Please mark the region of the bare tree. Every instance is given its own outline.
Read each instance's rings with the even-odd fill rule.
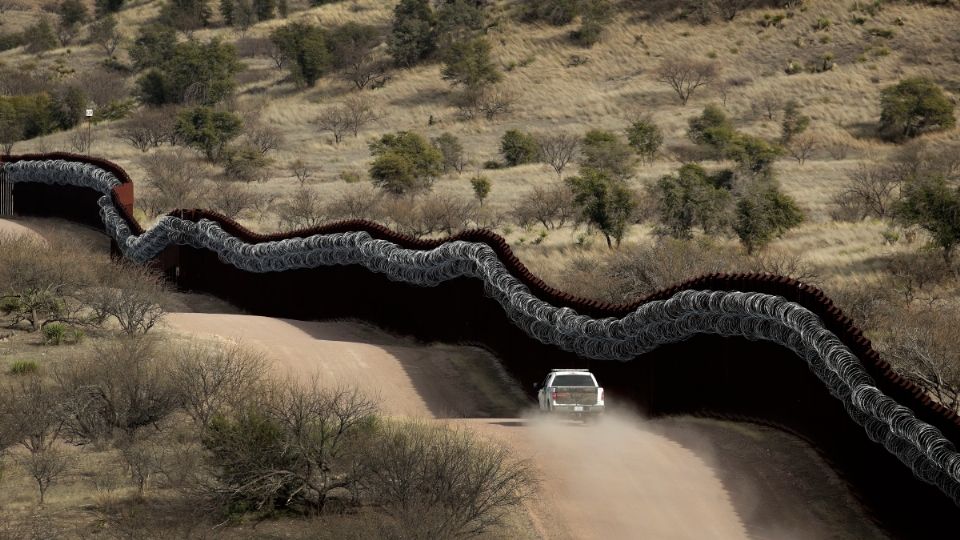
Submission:
[[[956,329],[960,322],[954,313],[947,313],[941,310],[920,313],[906,321],[901,321],[893,330],[893,334],[884,347],[885,356],[889,357],[897,370],[930,393],[939,403],[955,412],[960,412],[960,364],[957,360],[958,340]]]
[[[797,160],[799,165],[803,165],[806,160],[812,156],[815,151],[819,149],[820,145],[817,137],[812,134],[804,133],[791,138],[793,139],[787,145],[787,150],[792,157]]]
[[[304,384],[293,381],[284,381],[262,393],[255,402],[213,423],[203,441],[209,451],[211,472],[218,482],[213,486],[213,491],[231,503],[243,502],[263,511],[278,506],[314,513],[321,513],[332,494],[347,492],[349,498],[357,499],[361,471],[354,443],[368,431],[377,408],[373,402],[354,390],[320,388],[318,380]]]
[[[301,187],[304,187],[308,181],[313,177],[313,170],[304,162],[300,159],[296,159],[290,166],[290,170],[297,179]]]
[[[282,145],[284,141],[284,137],[282,132],[274,128],[256,123],[250,123],[245,132],[245,138],[250,146],[257,149],[263,156],[270,152],[278,150]]]
[[[206,187],[203,181],[203,167],[191,156],[180,150],[171,152],[154,154],[144,157],[141,164],[145,169],[149,187],[146,197],[140,197],[149,212],[155,215],[174,209],[185,209],[199,206],[200,201],[203,200]]]
[[[752,103],[753,108],[763,112],[768,120],[773,120],[776,115],[783,107],[783,100],[779,95],[772,93],[765,93],[760,96],[754,101]]]
[[[111,14],[96,21],[89,26],[89,42],[98,45],[104,50],[108,57],[112,58],[117,48],[123,40],[123,34],[118,30],[116,18]]]
[[[39,453],[52,448],[60,436],[63,426],[59,410],[60,394],[48,385],[37,375],[28,375],[3,390],[11,398],[0,421],[0,428],[8,442],[17,442],[31,454]]]
[[[378,114],[374,109],[371,102],[366,96],[349,96],[344,102],[344,106],[350,129],[355,137],[358,136],[358,132],[365,126],[378,118]]]
[[[327,212],[332,219],[355,219],[368,218],[379,215],[380,205],[384,196],[382,191],[367,185],[357,186],[353,189],[344,189],[327,207]]]
[[[488,120],[492,120],[500,116],[508,114],[512,111],[513,104],[515,101],[515,97],[513,93],[509,91],[495,88],[488,88],[481,92],[477,100],[477,110]]]
[[[75,152],[81,154],[89,154],[92,145],[95,139],[94,132],[91,128],[80,125],[75,128],[71,133],[70,140],[71,149]]]
[[[155,440],[147,439],[141,439],[126,442],[121,445],[120,451],[122,460],[131,479],[137,487],[138,496],[142,498],[150,478],[165,471],[167,454],[164,447]]]
[[[45,495],[52,483],[59,478],[71,468],[73,460],[60,450],[53,448],[46,448],[38,452],[28,454],[20,458],[19,462],[28,474],[37,483],[39,492],[39,501],[42,506],[45,501]]]
[[[576,220],[578,212],[572,191],[565,185],[561,183],[557,183],[551,186],[537,186],[520,198],[513,211],[514,218],[522,227],[539,221],[546,229],[556,229]]]
[[[841,206],[845,204],[858,209],[859,219],[871,216],[882,218],[887,215],[900,187],[900,178],[892,168],[881,165],[871,165],[861,164],[856,171],[848,173],[849,181],[835,198],[835,204]]]
[[[277,205],[277,212],[281,227],[288,229],[300,229],[314,227],[329,220],[326,208],[321,197],[317,191],[306,186],[302,186],[294,192],[288,198]]]
[[[657,81],[670,85],[685,106],[696,89],[708,84],[716,77],[716,66],[712,63],[677,57],[664,60],[657,71]]]
[[[562,173],[565,167],[575,158],[581,137],[567,133],[556,133],[554,134],[545,134],[537,136],[537,141],[539,146],[540,154],[544,160],[551,165],[559,177],[562,177]]]
[[[224,179],[220,179],[215,182],[216,186],[211,191],[207,199],[215,210],[229,218],[235,219],[258,207],[260,196],[246,185],[241,183]]]
[[[346,107],[338,106],[334,106],[328,108],[319,115],[316,120],[316,125],[320,131],[329,131],[334,135],[335,143],[339,144],[346,133],[353,128],[354,124],[350,114]]]
[[[116,71],[100,67],[86,69],[75,75],[75,84],[101,109],[120,102],[128,98],[130,94],[128,80],[121,74]]]
[[[28,322],[32,331],[39,330],[51,323],[58,322],[74,325],[87,325],[95,323],[90,318],[85,305],[79,300],[82,289],[96,283],[92,270],[96,265],[89,252],[58,242],[54,239],[44,242],[28,236],[0,236],[0,300],[6,300],[3,304],[3,312],[14,315],[13,324]]]
[[[285,53],[283,48],[279,46],[271,40],[269,49],[268,53],[269,57],[273,60],[274,64],[277,69],[283,69],[283,68],[287,61],[286,53]]]
[[[82,444],[110,439],[119,434],[130,441],[139,429],[149,426],[159,428],[159,423],[176,409],[178,392],[169,375],[168,361],[153,338],[141,336],[124,336],[119,339],[96,343],[92,352],[81,359],[56,365],[54,371],[54,378],[65,398],[62,405],[65,432],[73,442]]]
[[[439,194],[431,194],[423,198],[397,197],[384,200],[382,213],[386,215],[400,231],[414,236],[421,237],[443,231],[449,235],[466,228],[476,213],[476,205],[470,200],[465,201],[451,195]]]
[[[166,290],[165,280],[161,274],[149,266],[131,263],[124,260],[118,260],[102,266],[99,286],[86,288],[82,294],[84,303],[92,309],[98,319],[104,321],[111,318],[117,321],[122,331],[128,334],[147,334],[166,314],[161,306]]]
[[[420,531],[424,538],[460,538],[478,535],[503,524],[506,517],[532,495],[536,486],[536,477],[529,464],[513,457],[509,449],[480,439],[469,430],[409,421],[385,423],[364,462],[368,474],[367,485],[374,502],[380,505],[402,525],[402,529]]]
[[[215,415],[226,413],[229,405],[235,403],[264,380],[267,367],[264,355],[239,343],[218,346],[192,341],[178,345],[173,352],[173,359],[170,366],[170,376],[177,390],[180,407],[201,427],[207,426]]]
[[[118,131],[119,137],[125,140],[135,148],[143,152],[166,143],[173,145],[177,142],[175,132],[176,108],[168,106],[160,108],[148,108],[138,113],[123,123]]]

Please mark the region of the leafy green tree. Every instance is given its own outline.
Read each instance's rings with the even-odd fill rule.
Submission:
[[[374,49],[383,41],[379,30],[374,26],[348,22],[330,31],[327,37],[327,44],[330,51],[334,68],[341,70],[345,79],[353,83],[360,91],[371,82],[382,78],[384,73],[383,62],[377,61],[374,57]]]
[[[580,164],[582,168],[589,168],[616,179],[624,180],[632,176],[635,170],[635,161],[632,148],[616,133],[602,130],[591,130],[585,134],[581,147],[581,160]]]
[[[136,70],[145,70],[150,68],[159,67],[173,58],[175,48],[177,44],[176,31],[168,26],[154,24],[142,27],[129,50],[129,54]]]
[[[276,0],[255,0],[254,5],[255,3],[256,15],[259,21],[263,21],[272,19],[276,17],[277,4]]]
[[[236,6],[236,0],[220,0],[219,10],[226,24],[231,26],[235,24]]]
[[[885,88],[881,93],[881,107],[880,130],[884,137],[894,141],[915,137],[926,132],[953,128],[956,123],[953,104],[938,85],[928,78],[914,77],[903,80],[896,85]]]
[[[331,56],[326,43],[326,34],[324,30],[311,24],[296,22],[278,28],[271,33],[270,39],[288,60],[286,64],[295,82],[300,85],[313,86],[320,77],[324,75],[331,64]]]
[[[436,11],[438,43],[440,50],[446,50],[457,42],[469,40],[479,35],[484,29],[486,25],[486,16],[483,5],[479,2],[468,0],[444,0],[439,3]]]
[[[644,162],[652,162],[655,158],[663,142],[663,134],[659,127],[654,123],[650,117],[645,117],[633,121],[630,126],[626,129],[626,133],[629,144]]]
[[[387,134],[369,144],[370,152],[375,158],[369,170],[372,182],[383,190],[397,195],[430,189],[436,177],[442,172],[443,154],[428,142],[422,135],[411,132],[402,131],[392,134]]]
[[[58,35],[61,43],[65,46],[71,42],[78,32],[80,27],[88,18],[88,14],[86,6],[81,0],[62,0],[57,6],[56,11],[59,17],[57,28]]]
[[[405,67],[411,67],[429,56],[436,50],[437,42],[437,24],[436,17],[430,6],[429,0],[400,0],[399,4],[395,7],[391,33],[388,39],[388,51],[398,65]]]
[[[726,170],[711,176],[701,165],[689,164],[681,167],[676,175],[665,175],[650,189],[656,202],[660,225],[657,232],[677,238],[691,238],[693,227],[699,227],[709,234],[721,231],[729,224],[729,215],[732,202],[732,197],[728,184],[731,174]]]
[[[904,183],[901,200],[894,206],[894,214],[898,221],[906,225],[916,225],[928,232],[936,245],[942,250],[944,259],[949,263],[952,259],[954,249],[960,242],[960,188],[948,184],[943,175],[937,175],[913,178]]]
[[[167,103],[198,103],[204,105],[214,105],[231,94],[236,85],[234,77],[243,67],[232,44],[222,42],[216,37],[206,43],[202,43],[192,40],[175,45],[171,58],[147,73],[138,80],[141,98],[144,102],[155,105]]]
[[[785,145],[790,143],[793,137],[803,132],[809,127],[810,121],[810,117],[803,114],[800,108],[800,104],[795,100],[791,98],[784,107],[784,116],[782,121],[781,140],[781,144]]]
[[[57,7],[57,12],[60,18],[61,24],[75,26],[86,22],[88,15],[86,5],[80,0],[62,0]]]
[[[50,133],[57,128],[57,121],[54,113],[55,105],[49,94],[45,93],[14,96],[0,96],[0,111],[11,123],[19,125],[19,131],[23,139],[28,139]]]
[[[613,17],[614,11],[613,6],[609,0],[594,0],[585,4],[581,20],[581,26],[571,34],[573,41],[584,47],[591,47],[601,40],[605,27],[609,24]]]
[[[478,94],[485,88],[501,80],[502,76],[490,58],[491,47],[488,41],[480,36],[469,40],[453,43],[449,50],[444,56],[444,66],[441,72],[443,79],[451,81],[455,85],[462,85],[469,94]]]
[[[736,131],[731,121],[721,107],[712,104],[705,107],[701,115],[689,121],[688,136],[694,143],[712,148],[718,156],[722,156],[730,142],[736,135]]]
[[[205,105],[182,111],[177,117],[176,132],[177,136],[187,144],[203,152],[208,160],[217,161],[223,155],[226,145],[241,133],[243,122],[237,115],[224,111],[217,111]]]
[[[470,179],[471,186],[476,197],[481,207],[490,192],[492,187],[490,180],[486,176],[478,175]]]
[[[782,155],[783,151],[781,147],[769,143],[761,138],[741,133],[737,133],[728,144],[724,153],[726,157],[737,162],[743,171],[755,174],[769,174],[771,167],[778,157]]]
[[[760,182],[755,188],[737,202],[734,230],[748,254],[752,254],[803,221],[803,213],[792,198],[782,192],[774,185],[767,182]]]
[[[500,152],[503,156],[508,166],[515,166],[528,163],[533,163],[539,161],[539,145],[537,140],[532,134],[516,130],[508,130],[501,138]]]
[[[158,22],[178,30],[187,32],[209,26],[212,11],[207,0],[167,0],[162,7],[158,18]]]
[[[124,0],[96,0],[95,4],[96,8],[96,12],[98,16],[102,16],[106,14],[115,13],[119,11],[123,6]]]
[[[527,0],[523,5],[523,9],[521,12],[521,18],[528,22],[539,21],[543,21],[556,26],[562,26],[571,23],[581,12],[581,0]]]
[[[53,107],[53,119],[60,129],[65,130],[71,129],[77,125],[83,117],[88,100],[88,96],[77,86],[71,85],[61,89],[54,98]]]
[[[573,192],[583,220],[595,227],[603,234],[609,247],[613,247],[615,241],[618,247],[625,233],[631,217],[636,207],[636,202],[633,194],[622,180],[612,178],[602,171],[594,169],[584,169],[580,175],[568,178],[566,182]]]

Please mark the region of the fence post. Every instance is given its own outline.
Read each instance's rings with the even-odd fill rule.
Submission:
[[[0,164],[0,218],[8,218],[13,216],[13,194],[12,185],[6,181],[6,177],[1,161]]]

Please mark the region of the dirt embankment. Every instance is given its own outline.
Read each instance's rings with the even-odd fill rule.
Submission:
[[[807,445],[779,431],[749,425],[690,418],[644,420],[626,411],[616,412],[595,427],[528,417],[530,404],[491,356],[477,348],[419,344],[355,322],[306,322],[233,314],[173,313],[166,322],[173,331],[238,340],[267,351],[277,364],[295,376],[316,376],[327,385],[354,385],[379,398],[384,412],[392,415],[446,419],[512,446],[519,456],[530,457],[543,479],[539,494],[528,506],[530,536],[555,539],[623,538],[680,539],[774,538],[781,539],[834,538],[882,538],[836,476]]]

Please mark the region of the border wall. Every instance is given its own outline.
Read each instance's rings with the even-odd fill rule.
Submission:
[[[624,362],[590,359],[534,339],[511,322],[477,279],[458,278],[427,288],[394,281],[358,265],[298,269],[279,272],[246,272],[226,263],[210,250],[187,245],[169,245],[152,261],[183,289],[214,294],[253,314],[300,319],[358,318],[424,340],[478,345],[492,350],[529,393],[547,369],[558,367],[590,367],[599,377],[613,399],[630,399],[649,415],[697,414],[756,422],[784,429],[808,441],[843,477],[879,523],[895,537],[919,538],[954,529],[960,521],[960,508],[941,490],[916,478],[910,468],[869,437],[801,357],[784,347],[768,342],[711,335],[700,335],[655,349]],[[813,312],[859,360],[880,390],[936,428],[952,443],[960,442],[960,418],[930,399],[920,388],[894,373],[853,323],[820,290],[785,277],[753,274],[716,274],[696,278],[628,304],[614,305],[578,298],[547,286],[518,261],[503,238],[489,231],[468,231],[443,240],[424,240],[403,236],[370,221],[337,222],[307,230],[268,235],[255,234],[223,216],[202,209],[171,212],[187,221],[211,220],[235,237],[252,244],[320,234],[360,231],[410,249],[427,250],[458,239],[488,244],[507,269],[539,299],[595,317],[622,317],[647,303],[666,299],[684,290],[749,291],[780,296]],[[18,215],[55,216],[103,228],[97,200],[103,195],[86,187],[21,182],[14,184],[14,210]],[[110,193],[110,199],[134,235],[145,231],[133,217],[134,187],[123,169],[105,160],[65,154],[0,157],[0,165],[22,161],[63,160],[92,164],[112,173],[120,182]]]

